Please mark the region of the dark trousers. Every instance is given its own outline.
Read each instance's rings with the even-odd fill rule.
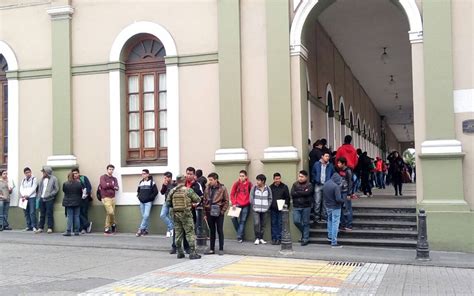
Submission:
[[[221,214],[220,216],[216,217],[209,215],[207,215],[207,219],[210,231],[210,250],[215,250],[216,231],[216,229],[219,237],[219,250],[223,250],[224,244],[224,234],[223,229],[224,219],[224,215]]]
[[[26,220],[27,228],[31,229],[36,228],[37,224],[36,211],[36,197],[30,197],[28,200],[27,207],[24,211],[25,218]]]
[[[183,246],[184,250],[189,250],[189,244],[186,238],[186,235],[184,235],[183,240]],[[172,240],[172,248],[175,249],[176,249],[176,233],[174,230]]]
[[[255,238],[258,239],[263,239],[264,234],[264,230],[266,221],[266,212],[253,212],[254,222],[254,228]]]
[[[369,173],[367,172],[362,172],[361,177],[361,188],[364,194],[367,194],[372,195],[371,186],[369,182]]]
[[[47,220],[48,228],[49,228],[53,229],[54,225],[54,219],[53,215],[54,205],[54,200],[44,201],[42,198],[40,201],[40,219],[38,227],[39,228],[43,229],[46,221],[46,217],[47,215]]]
[[[88,216],[88,211],[90,203],[90,202],[87,197],[86,199],[82,199],[80,207],[80,230],[87,230],[88,227],[90,222],[89,223]]]
[[[281,211],[277,210],[272,210],[270,211],[271,215],[271,232],[272,240],[276,240],[281,241],[282,227],[282,215]]]

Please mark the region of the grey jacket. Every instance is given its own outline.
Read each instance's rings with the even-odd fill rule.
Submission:
[[[43,166],[43,170],[48,176],[49,177],[44,177],[39,181],[38,186],[38,194],[37,196],[42,198],[45,202],[46,201],[54,200],[59,191],[59,184],[58,179],[51,173],[53,172],[52,168],[48,166]],[[43,182],[45,178],[49,178],[44,196],[43,198]]]

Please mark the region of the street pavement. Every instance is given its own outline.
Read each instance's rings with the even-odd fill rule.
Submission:
[[[249,242],[240,244],[233,240],[225,240],[226,255],[222,256],[215,255],[205,256],[200,260],[176,259],[175,255],[168,254],[170,240],[162,236],[135,237],[129,234],[118,234],[110,237],[99,234],[89,234],[76,237],[64,237],[59,234],[35,234],[18,231],[5,231],[0,233],[0,295],[110,295],[215,295],[374,295],[474,295],[474,255],[465,253],[431,252],[432,261],[422,262],[414,260],[415,250],[350,247],[332,249],[328,246],[311,245],[303,247],[295,244],[293,256],[280,255],[278,246],[266,245],[256,246]]]

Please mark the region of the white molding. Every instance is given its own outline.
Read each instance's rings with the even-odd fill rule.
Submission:
[[[231,148],[227,149],[220,149],[216,150],[215,155],[215,160],[218,161],[247,161],[248,159],[248,151],[243,148]]]
[[[117,194],[117,204],[123,205],[130,204],[137,204],[136,195],[132,197],[129,192],[122,192],[122,176],[129,175],[140,175],[143,167],[122,167],[122,151],[121,116],[120,91],[121,87],[120,70],[111,70],[109,73],[109,97],[110,127],[110,161],[115,167],[115,172],[120,188]],[[167,91],[167,102],[168,152],[168,161],[167,165],[157,166],[145,166],[153,174],[160,174],[169,171],[176,175],[180,172],[179,117],[179,78],[178,65],[166,65]],[[122,50],[127,41],[135,35],[145,33],[153,35],[161,41],[165,48],[167,56],[177,55],[176,45],[170,33],[163,27],[155,23],[144,21],[138,21],[124,28],[114,40],[109,56],[109,62],[119,62]]]
[[[77,165],[77,158],[73,155],[52,155],[54,156],[49,156],[47,160],[47,166],[56,167],[72,167]]]
[[[293,0],[293,11],[295,11],[299,8],[298,7],[302,0]]]
[[[52,20],[54,20],[71,19],[71,15],[74,13],[74,9],[72,6],[68,5],[63,5],[65,6],[57,6],[49,8],[46,10],[47,12],[50,16]]]
[[[302,44],[302,34],[304,25],[307,18],[313,8],[318,4],[319,0],[302,0],[296,10],[295,15],[291,24],[290,35],[290,48],[297,46]],[[409,39],[411,43],[419,43],[423,42],[423,27],[421,15],[419,10],[416,4],[415,0],[399,0],[399,1],[406,13],[408,20],[410,29],[408,33],[409,35]]]
[[[264,150],[264,160],[268,160],[273,159],[271,160],[282,159],[298,159],[298,149],[292,146],[280,146],[278,147],[269,147],[265,149]]]
[[[8,161],[7,166],[9,174],[17,184],[19,183],[15,181],[19,178],[19,106],[19,83],[18,79],[8,79],[8,112],[9,116],[8,123]],[[18,61],[11,47],[4,41],[0,40],[0,52],[4,57],[8,65],[8,71],[18,71]],[[11,205],[17,205],[17,192],[18,188],[15,188],[11,195]]]
[[[460,90],[454,90],[453,94],[454,100],[454,111],[455,113],[459,113],[474,112],[474,89],[462,89]]]
[[[421,154],[439,154],[462,153],[462,144],[460,141],[456,140],[430,140],[422,142],[421,147]]]
[[[304,45],[300,44],[296,45],[290,45],[290,56],[301,56],[306,62],[308,59],[308,54],[309,54],[308,50]]]

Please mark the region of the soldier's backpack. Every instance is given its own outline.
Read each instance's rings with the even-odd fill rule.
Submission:
[[[174,192],[170,193],[171,197],[172,205],[174,211],[183,211],[189,209],[190,210],[188,197],[186,195],[187,191],[185,186],[184,185],[180,185],[174,189]]]

